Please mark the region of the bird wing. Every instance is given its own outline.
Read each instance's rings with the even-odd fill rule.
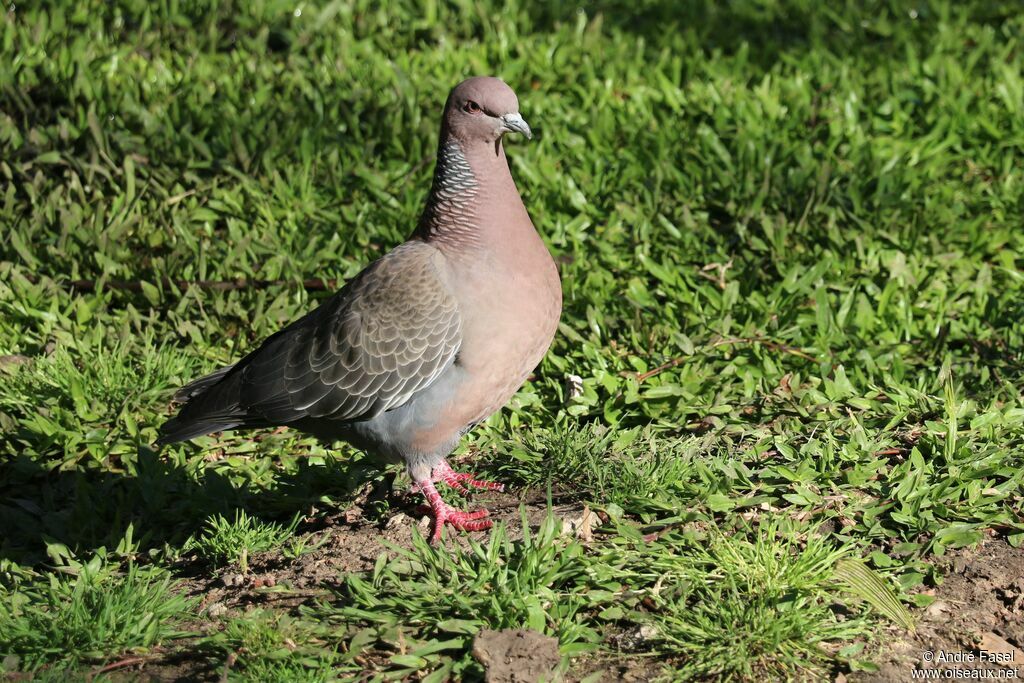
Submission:
[[[326,418],[344,421],[366,419],[403,404],[415,393],[430,385],[455,358],[462,340],[459,307],[446,282],[440,252],[423,242],[407,242],[372,264],[317,310],[274,336],[235,369],[240,373],[240,406],[250,418],[257,417],[276,425],[307,417]]]

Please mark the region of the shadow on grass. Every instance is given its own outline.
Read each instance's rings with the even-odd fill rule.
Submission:
[[[557,23],[573,23],[579,10],[592,19],[599,15],[604,26],[641,37],[653,49],[678,48],[681,43],[693,51],[720,52],[729,55],[745,52],[747,61],[761,70],[768,70],[777,62],[791,55],[798,57],[821,45],[826,45],[839,54],[860,54],[873,57],[885,52],[886,43],[893,43],[886,34],[889,25],[901,23],[912,28],[923,45],[929,29],[922,25],[934,14],[926,7],[918,10],[914,20],[894,2],[884,0],[858,5],[852,3],[844,9],[801,0],[778,0],[774,2],[759,0],[734,0],[727,2],[704,0],[681,2],[674,0],[593,0],[579,3],[531,3],[529,13],[537,26],[549,31]],[[993,10],[993,23],[1012,10],[1007,7],[1002,13]]]
[[[528,2],[529,15],[538,32],[552,29],[556,23],[573,23],[579,10],[592,19],[600,14],[604,25],[641,37],[653,48],[677,47],[680,35],[685,45],[696,50],[720,51],[728,55],[745,50],[750,63],[766,70],[789,56],[798,57],[823,45],[834,54],[885,60],[906,47],[904,40],[893,40],[894,33],[909,31],[917,45],[925,49],[934,38],[934,30],[942,12],[936,4],[918,3],[912,7],[898,0],[870,0],[866,2],[822,3],[809,0],[690,0],[586,0],[576,3]],[[964,3],[953,13],[968,15],[972,22],[998,27],[1020,10],[1016,0],[991,0],[987,2]]]
[[[272,489],[256,487],[248,482],[239,483],[210,467],[195,473],[192,467],[179,465],[144,446],[139,451],[134,474],[99,471],[51,470],[38,461],[23,455],[0,463],[0,558],[26,564],[45,562],[48,543],[61,543],[80,556],[87,556],[98,547],[116,548],[131,523],[142,552],[180,543],[203,527],[206,520],[217,513],[231,518],[239,508],[262,519],[285,521],[317,504],[324,508],[323,497],[328,496],[336,505],[352,499],[365,484],[379,475],[382,469],[364,461],[327,463],[319,466],[300,459],[294,471],[278,473]]]

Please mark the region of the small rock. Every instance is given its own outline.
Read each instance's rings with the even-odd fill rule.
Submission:
[[[476,636],[473,643],[472,654],[485,668],[485,683],[534,683],[540,680],[552,680],[561,659],[558,649],[558,639],[531,630],[521,629],[511,629],[499,630],[482,629]]]
[[[231,587],[245,585],[246,579],[244,575],[237,573],[225,574],[221,579],[226,587]]]
[[[207,615],[212,618],[217,618],[223,615],[227,612],[227,606],[221,602],[215,602],[207,607]]]
[[[268,574],[268,575],[252,578],[252,587],[255,588],[272,587],[276,585],[276,580],[274,576]]]
[[[943,617],[941,616],[950,610],[950,605],[943,601],[937,600],[927,607],[924,614],[929,618],[935,619]]]
[[[568,404],[575,398],[583,395],[583,377],[573,374],[569,374],[565,376],[564,387],[564,402]]]
[[[1024,662],[1024,653],[1000,636],[991,632],[981,634],[978,647],[979,651],[985,651],[989,656],[996,655],[996,659],[1000,662],[1005,662],[1007,666],[1011,666],[1015,663],[1020,662]]]
[[[655,639],[658,635],[658,631],[656,627],[647,623],[645,623],[633,628],[617,634],[611,637],[617,647],[623,650],[635,650],[640,649]]]
[[[344,511],[343,517],[346,523],[353,524],[363,519],[363,512],[362,508],[356,505],[354,505]]]
[[[585,505],[579,518],[564,518],[562,521],[562,534],[576,537],[585,543],[593,541],[593,526],[598,520],[597,516],[593,513],[588,506]]]
[[[408,524],[410,519],[409,516],[401,512],[399,512],[389,518],[385,524],[385,530],[393,530]]]
[[[30,358],[26,356],[17,354],[11,355],[0,355],[0,370],[12,366],[17,366],[25,364],[29,362]]]
[[[638,628],[638,634],[641,640],[645,642],[653,640],[658,635],[658,631],[656,627],[650,624],[644,623]]]

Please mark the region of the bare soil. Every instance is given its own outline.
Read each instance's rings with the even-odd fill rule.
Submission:
[[[960,673],[939,675],[959,678],[1024,679],[1024,549],[1012,547],[1001,539],[988,539],[975,548],[952,551],[940,562],[945,578],[941,586],[924,591],[936,598],[926,609],[917,610],[918,625],[914,633],[892,628],[869,658],[879,666],[879,672],[848,675],[848,680],[863,683],[876,683],[911,680],[913,669],[960,669]]]
[[[397,548],[411,549],[413,542],[413,528],[417,527],[421,536],[429,536],[429,518],[418,514],[417,506],[408,499],[396,499],[390,515],[382,519],[369,519],[356,507],[322,521],[323,530],[311,534],[310,544],[320,546],[292,561],[277,551],[256,555],[249,562],[249,572],[243,575],[233,568],[210,574],[196,574],[186,583],[189,594],[199,596],[208,612],[217,602],[230,609],[255,602],[281,600],[299,602],[337,586],[344,574],[371,571],[381,555],[394,556]],[[523,536],[522,514],[531,528],[536,528],[547,515],[548,503],[545,496],[538,494],[523,496],[522,491],[511,494],[493,492],[475,495],[465,509],[488,508],[492,521],[505,524],[510,539],[517,540]],[[555,517],[570,520],[580,517],[583,508],[575,502],[566,502],[553,495],[551,510]],[[443,544],[467,544],[467,538],[485,541],[490,531],[466,533],[448,528],[444,530]],[[280,594],[261,590],[275,587],[287,588],[289,592]]]

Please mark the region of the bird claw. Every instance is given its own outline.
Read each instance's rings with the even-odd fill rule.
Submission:
[[[504,484],[476,479],[474,474],[455,472],[445,460],[432,471],[432,481],[441,482],[462,493],[469,493],[469,488],[489,490],[500,492],[504,492]]]
[[[485,509],[470,512],[460,511],[445,503],[430,480],[414,483],[414,489],[423,494],[427,501],[433,521],[430,543],[434,545],[440,541],[443,529],[446,524],[461,531],[481,531],[492,527],[493,523],[491,519],[485,519],[490,513]]]
[[[450,472],[439,476],[433,481],[444,483],[451,488],[463,494],[467,494],[470,493],[469,489],[463,485],[455,472]]]
[[[434,509],[434,516],[433,527],[430,544],[436,544],[440,541],[443,529],[446,524],[460,531],[480,531],[488,529],[494,525],[491,519],[484,519],[490,515],[489,511],[485,509],[469,512],[460,511],[445,505],[446,510],[440,510]]]
[[[452,471],[442,476],[441,480],[449,486],[464,493],[469,493],[467,486],[472,488],[496,491],[500,492],[504,492],[504,485],[500,483],[476,479],[474,474],[468,473],[460,473]]]

